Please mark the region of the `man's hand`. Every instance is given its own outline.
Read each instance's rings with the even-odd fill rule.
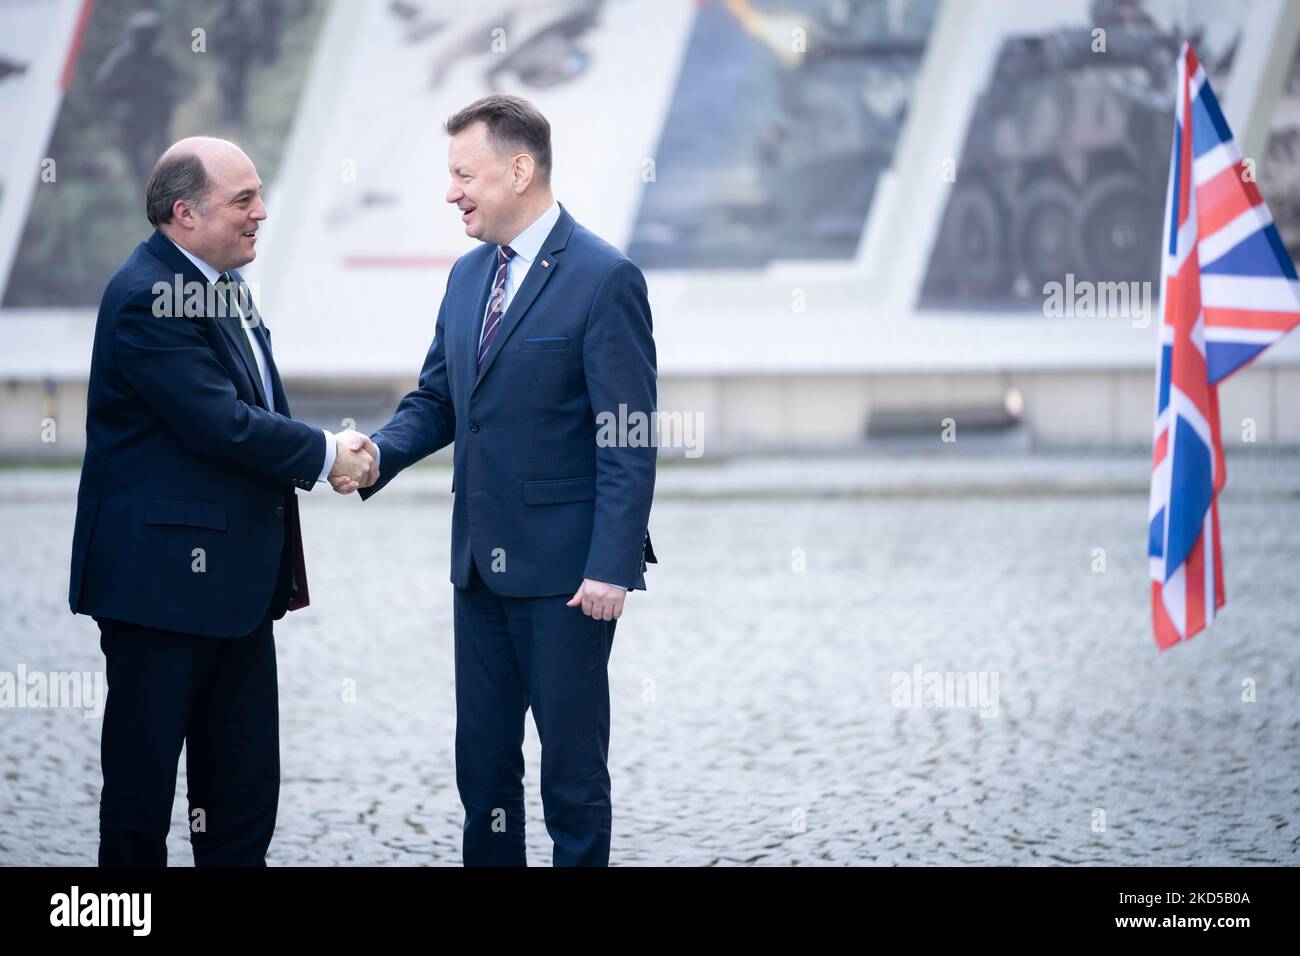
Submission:
[[[379,464],[380,456],[378,448],[368,436],[350,430],[342,433],[338,436],[339,440],[346,443],[349,449],[353,451],[363,451],[371,457],[372,461],[365,477],[357,483],[362,488],[367,488],[372,486],[379,480],[380,474]]]
[[[353,431],[348,431],[336,435],[337,456],[329,477],[330,484],[339,494],[349,494],[361,487],[369,487],[378,480],[379,474],[375,462],[376,447],[369,438]]]
[[[565,605],[571,607],[581,605],[583,613],[597,620],[617,620],[621,616],[627,591],[613,585],[585,578],[573,598]]]

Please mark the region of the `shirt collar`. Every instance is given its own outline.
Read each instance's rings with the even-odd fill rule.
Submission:
[[[169,237],[166,237],[184,256],[196,266],[205,277],[209,283],[215,284],[221,273],[205,261],[192,254]]]
[[[508,244],[524,262],[530,264],[540,251],[542,245],[558,220],[560,215],[559,201],[553,201],[552,205],[536,220]]]

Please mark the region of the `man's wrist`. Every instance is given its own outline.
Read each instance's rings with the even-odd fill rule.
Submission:
[[[322,429],[325,440],[325,455],[323,467],[317,481],[320,482],[327,481],[335,463],[337,455],[337,443],[334,435],[327,430]]]

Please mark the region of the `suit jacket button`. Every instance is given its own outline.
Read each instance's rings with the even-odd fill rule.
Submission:
[[[472,421],[469,425],[470,432],[475,433],[479,432],[480,428],[478,424]]]
[[[284,517],[285,513],[285,508],[282,506],[276,506],[274,513],[276,517]]]

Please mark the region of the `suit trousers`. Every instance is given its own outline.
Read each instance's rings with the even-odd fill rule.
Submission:
[[[100,866],[165,866],[179,755],[184,742],[186,753],[190,839],[196,866],[262,866],[274,831],[280,781],[277,672],[270,614],[248,635],[228,639],[178,633],[98,618],[106,661],[108,696],[103,718],[101,754],[104,782],[101,796],[99,862]]]
[[[475,567],[467,589],[454,588],[455,685],[457,722],[455,744],[457,785],[464,808],[463,861],[466,866],[526,866],[522,741],[526,711],[531,708],[541,743],[541,792],[547,829],[553,842],[552,863],[557,866],[607,866],[612,822],[610,775],[607,766],[610,719],[608,669],[616,622],[596,621],[566,603],[573,594],[526,598],[497,596]]]

